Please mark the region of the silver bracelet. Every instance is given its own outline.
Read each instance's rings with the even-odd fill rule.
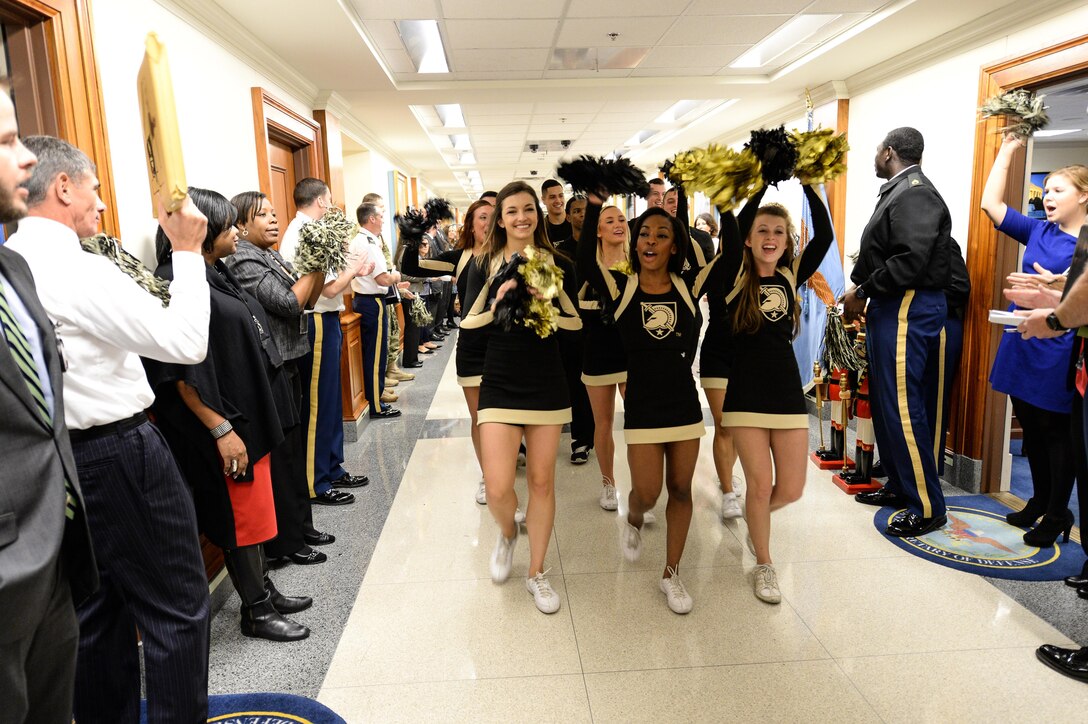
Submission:
[[[218,439],[232,431],[233,427],[229,420],[225,420],[215,427],[209,430],[210,434],[214,439]]]

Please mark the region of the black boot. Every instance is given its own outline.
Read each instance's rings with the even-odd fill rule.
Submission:
[[[309,635],[309,629],[281,616],[273,605],[270,594],[265,588],[263,552],[258,544],[224,551],[224,558],[228,572],[242,601],[241,616],[241,631],[246,636],[278,641],[302,640]]]
[[[292,597],[283,595],[276,588],[268,574],[268,563],[263,551],[263,547],[260,547],[261,562],[265,589],[270,595],[272,604],[279,613],[284,614],[297,613],[310,607],[313,602],[312,598],[307,596]]]
[[[1038,525],[1024,534],[1023,539],[1026,544],[1042,548],[1053,546],[1059,536],[1064,535],[1064,542],[1068,542],[1074,519],[1073,513],[1066,508],[1064,515],[1054,516],[1049,514],[1045,515]]]
[[[1010,513],[1006,515],[1006,522],[1011,525],[1019,527],[1025,527],[1034,525],[1038,518],[1044,514],[1046,510],[1044,502],[1034,497],[1028,500],[1023,509]]]

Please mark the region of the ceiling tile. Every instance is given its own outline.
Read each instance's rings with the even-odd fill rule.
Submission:
[[[549,50],[544,48],[528,49],[457,49],[450,52],[450,62],[452,70],[459,73],[464,72],[527,71],[534,70],[541,73],[547,61]]]
[[[503,114],[516,115],[528,115],[532,113],[534,109],[534,104],[530,102],[525,103],[462,103],[462,110],[466,117],[493,114],[499,115]]]
[[[573,114],[578,113],[594,114],[600,110],[604,101],[564,101],[562,102],[539,102],[535,104],[533,109],[536,114],[546,113],[561,114],[568,112]]]
[[[611,101],[606,104],[605,112],[614,113],[624,112],[641,113],[646,113],[655,117],[675,102],[675,100],[639,100],[637,101]]]
[[[654,16],[677,15],[684,10],[688,0],[572,0],[565,16],[569,18],[628,18]]]
[[[491,133],[473,132],[472,135],[473,140],[479,142],[482,146],[488,142],[504,142],[521,139],[525,137],[525,130],[521,130],[516,132],[495,132]]]
[[[612,77],[627,77],[631,74],[631,69],[622,69],[616,70],[609,69],[595,70],[575,71],[549,70],[544,72],[543,78],[567,79],[582,78],[588,79],[593,78]]]
[[[706,67],[713,72],[732,61],[751,46],[747,45],[701,45],[692,47],[682,46],[661,46],[653,49],[639,66],[639,69],[656,68],[687,68]]]
[[[704,66],[697,68],[637,68],[633,70],[631,76],[636,77],[679,78],[690,77],[701,77],[714,75],[720,68],[720,66]]]
[[[853,13],[857,12],[868,13],[874,12],[888,3],[887,0],[817,0],[805,12],[810,13]]]
[[[404,46],[395,25],[392,21],[373,20],[369,20],[364,23],[365,29],[376,46],[381,49],[386,49],[395,48],[403,50]]]
[[[381,51],[381,54],[391,72],[399,74],[415,74],[415,67],[411,59],[407,53],[403,48],[389,48]]]
[[[436,8],[434,0],[399,0],[392,2],[385,0],[350,0],[360,17],[368,20],[433,19],[437,19],[435,14]]]
[[[513,20],[509,19],[497,20],[445,20],[446,38],[452,48],[550,48],[558,21],[551,19]]]
[[[555,46],[560,48],[581,47],[630,46],[653,46],[673,23],[673,18],[636,18],[620,17],[611,19],[585,19],[564,21]],[[619,37],[614,41],[608,37],[611,32],[619,33]]]
[[[503,0],[501,7],[501,15],[505,18],[560,18],[562,4],[555,2],[544,2],[540,0]],[[490,19],[497,14],[494,0],[441,0],[442,15],[447,19]]]
[[[795,14],[804,10],[808,12],[815,12],[810,9],[806,10],[807,6],[811,4],[812,0],[762,0],[757,4],[746,6],[733,2],[724,2],[720,0],[693,0],[684,13],[687,16],[726,15],[734,16],[749,15]],[[845,2],[871,2],[874,0],[845,0]],[[884,4],[889,0],[877,0],[879,4]]]
[[[784,15],[763,15],[761,16],[740,16],[686,17],[680,18],[672,28],[661,40],[661,45],[717,45],[752,44],[761,40],[791,18]]]
[[[548,136],[556,138],[570,138],[587,129],[587,124],[541,124],[529,126],[528,136]]]
[[[465,113],[466,121],[470,128],[486,130],[489,126],[500,126],[517,124],[522,126],[527,125],[531,122],[532,116],[528,115],[488,114],[474,113]]]
[[[438,78],[453,81],[478,80],[535,80],[541,78],[541,72],[538,70],[534,71],[472,71],[460,73],[452,73],[447,76],[442,76]]]
[[[578,124],[585,124],[590,122],[595,118],[596,113],[534,113],[532,117],[532,124],[559,124],[563,123]]]

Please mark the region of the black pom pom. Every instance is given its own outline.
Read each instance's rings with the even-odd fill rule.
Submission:
[[[491,289],[496,290],[505,282],[511,279],[515,280],[516,286],[505,293],[495,306],[493,321],[503,330],[508,332],[518,326],[523,326],[531,296],[525,284],[523,276],[517,270],[528,261],[518,253],[497,273],[491,284]]]
[[[456,218],[448,200],[436,197],[427,200],[424,206],[427,218],[436,223],[442,220]]]
[[[762,175],[764,182],[768,185],[775,185],[792,177],[798,158],[798,152],[789,139],[783,126],[771,130],[761,129],[752,131],[750,141],[744,145],[760,160],[762,167]]]
[[[669,158],[658,168],[662,174],[664,178],[670,178],[671,174],[674,164],[673,158]]]
[[[409,207],[406,212],[395,216],[395,221],[399,231],[400,240],[414,246],[419,244],[426,232],[434,222],[428,220],[420,210]]]
[[[649,185],[643,172],[625,158],[615,160],[583,155],[577,159],[560,163],[557,168],[557,174],[571,185],[573,191],[577,193],[603,193],[621,195],[635,194],[644,198],[649,194]]]

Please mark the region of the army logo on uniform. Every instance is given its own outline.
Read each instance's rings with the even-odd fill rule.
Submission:
[[[676,302],[641,302],[644,329],[651,335],[657,339],[663,339],[672,333],[675,328],[677,314],[676,309]]]
[[[766,319],[772,322],[776,322],[788,314],[788,298],[784,287],[777,285],[762,285],[760,288],[760,311]]]

